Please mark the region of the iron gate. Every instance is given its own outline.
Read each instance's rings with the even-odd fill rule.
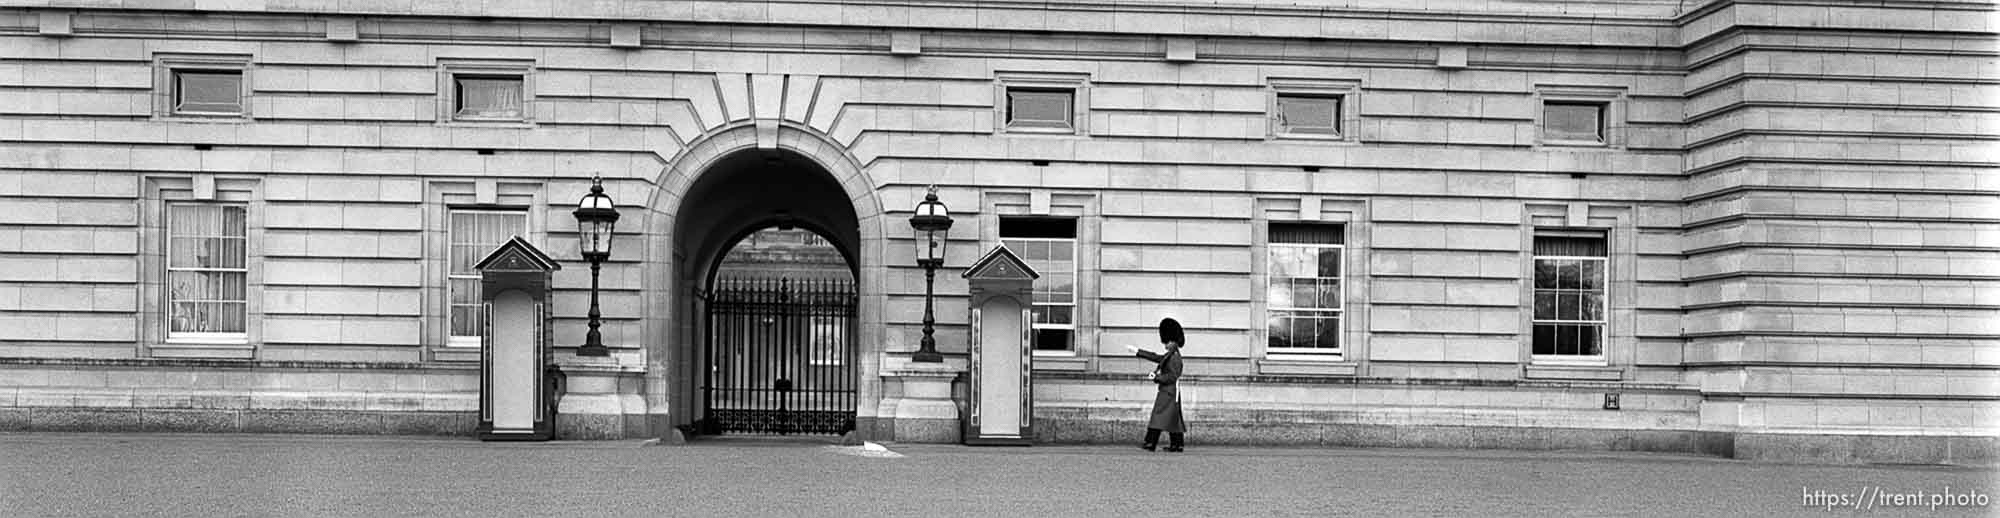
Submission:
[[[760,279],[719,279],[704,298],[707,304],[708,369],[704,387],[705,416],[701,424],[702,433],[842,434],[854,429],[857,404],[854,341],[857,297],[851,281]]]

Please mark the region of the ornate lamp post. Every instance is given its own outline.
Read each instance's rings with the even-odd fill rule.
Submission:
[[[944,204],[938,201],[935,186],[931,186],[924,200],[918,204],[909,223],[918,233],[914,249],[917,264],[925,268],[926,288],[923,323],[923,335],[920,348],[912,357],[912,361],[938,363],[943,361],[942,355],[937,352],[934,339],[933,292],[935,270],[943,265],[949,229],[953,223]]]
[[[577,350],[577,356],[609,356],[609,350],[601,343],[599,299],[598,299],[600,265],[610,254],[615,223],[620,218],[612,199],[605,195],[599,178],[593,177],[593,183],[589,193],[584,196],[573,213],[579,224],[579,246],[582,257],[591,263],[591,282],[588,330],[585,343]]]

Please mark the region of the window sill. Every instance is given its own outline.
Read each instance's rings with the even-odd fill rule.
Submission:
[[[1002,129],[1002,133],[1045,135],[1076,135],[1081,133],[1076,128],[1072,127],[1028,126],[1007,126]]]
[[[1608,149],[1612,147],[1608,143],[1601,141],[1563,140],[1544,140],[1537,143],[1545,147],[1595,148]]]
[[[479,362],[482,358],[482,349],[475,346],[448,346],[446,347],[432,347],[431,352],[431,360],[439,362]]]
[[[1040,371],[1057,371],[1080,372],[1087,371],[1090,363],[1088,358],[1081,357],[1072,351],[1036,351],[1032,354],[1033,370]]]
[[[1267,375],[1336,376],[1359,376],[1359,363],[1354,361],[1343,361],[1341,357],[1333,355],[1326,355],[1322,357],[1311,355],[1269,355],[1256,361],[1257,373]]]
[[[1532,364],[1525,367],[1524,378],[1531,379],[1597,380],[1604,381],[1618,381],[1624,379],[1624,369],[1616,367],[1601,365],[1555,364]]]
[[[246,360],[254,358],[255,347],[245,341],[227,342],[209,341],[171,340],[164,343],[156,344],[149,348],[150,358],[198,359],[233,359]]]
[[[1350,142],[1348,137],[1340,134],[1308,133],[1279,132],[1272,135],[1272,139],[1277,140],[1307,141],[1322,142]]]
[[[477,119],[454,118],[438,122],[443,126],[494,128],[533,128],[537,125],[532,120],[518,119]]]
[[[173,112],[160,115],[158,119],[163,121],[174,122],[207,123],[248,123],[254,121],[248,114],[240,113],[210,113],[188,112]]]

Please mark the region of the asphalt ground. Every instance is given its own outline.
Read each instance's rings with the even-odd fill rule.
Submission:
[[[484,443],[472,439],[273,435],[0,434],[0,516],[1164,516],[2000,516],[1995,466],[1830,466],[1757,463],[1696,456],[1638,453],[1388,449],[1196,447],[1185,453],[1146,452],[1130,446],[971,447],[952,445],[887,445],[887,451],[794,440],[724,439],[661,447],[637,441],[522,443]]]

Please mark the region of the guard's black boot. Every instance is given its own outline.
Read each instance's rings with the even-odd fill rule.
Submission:
[[[1157,444],[1153,443],[1146,443],[1139,445],[1139,448],[1143,449],[1147,451],[1156,451]],[[1173,451],[1171,447],[1168,451]]]
[[[1168,452],[1180,452],[1184,451],[1184,436],[1180,433],[1170,433],[1170,445],[1164,450]]]
[[[1144,441],[1140,446],[1140,448],[1150,452],[1156,450],[1159,436],[1162,430],[1149,428],[1146,433]]]

